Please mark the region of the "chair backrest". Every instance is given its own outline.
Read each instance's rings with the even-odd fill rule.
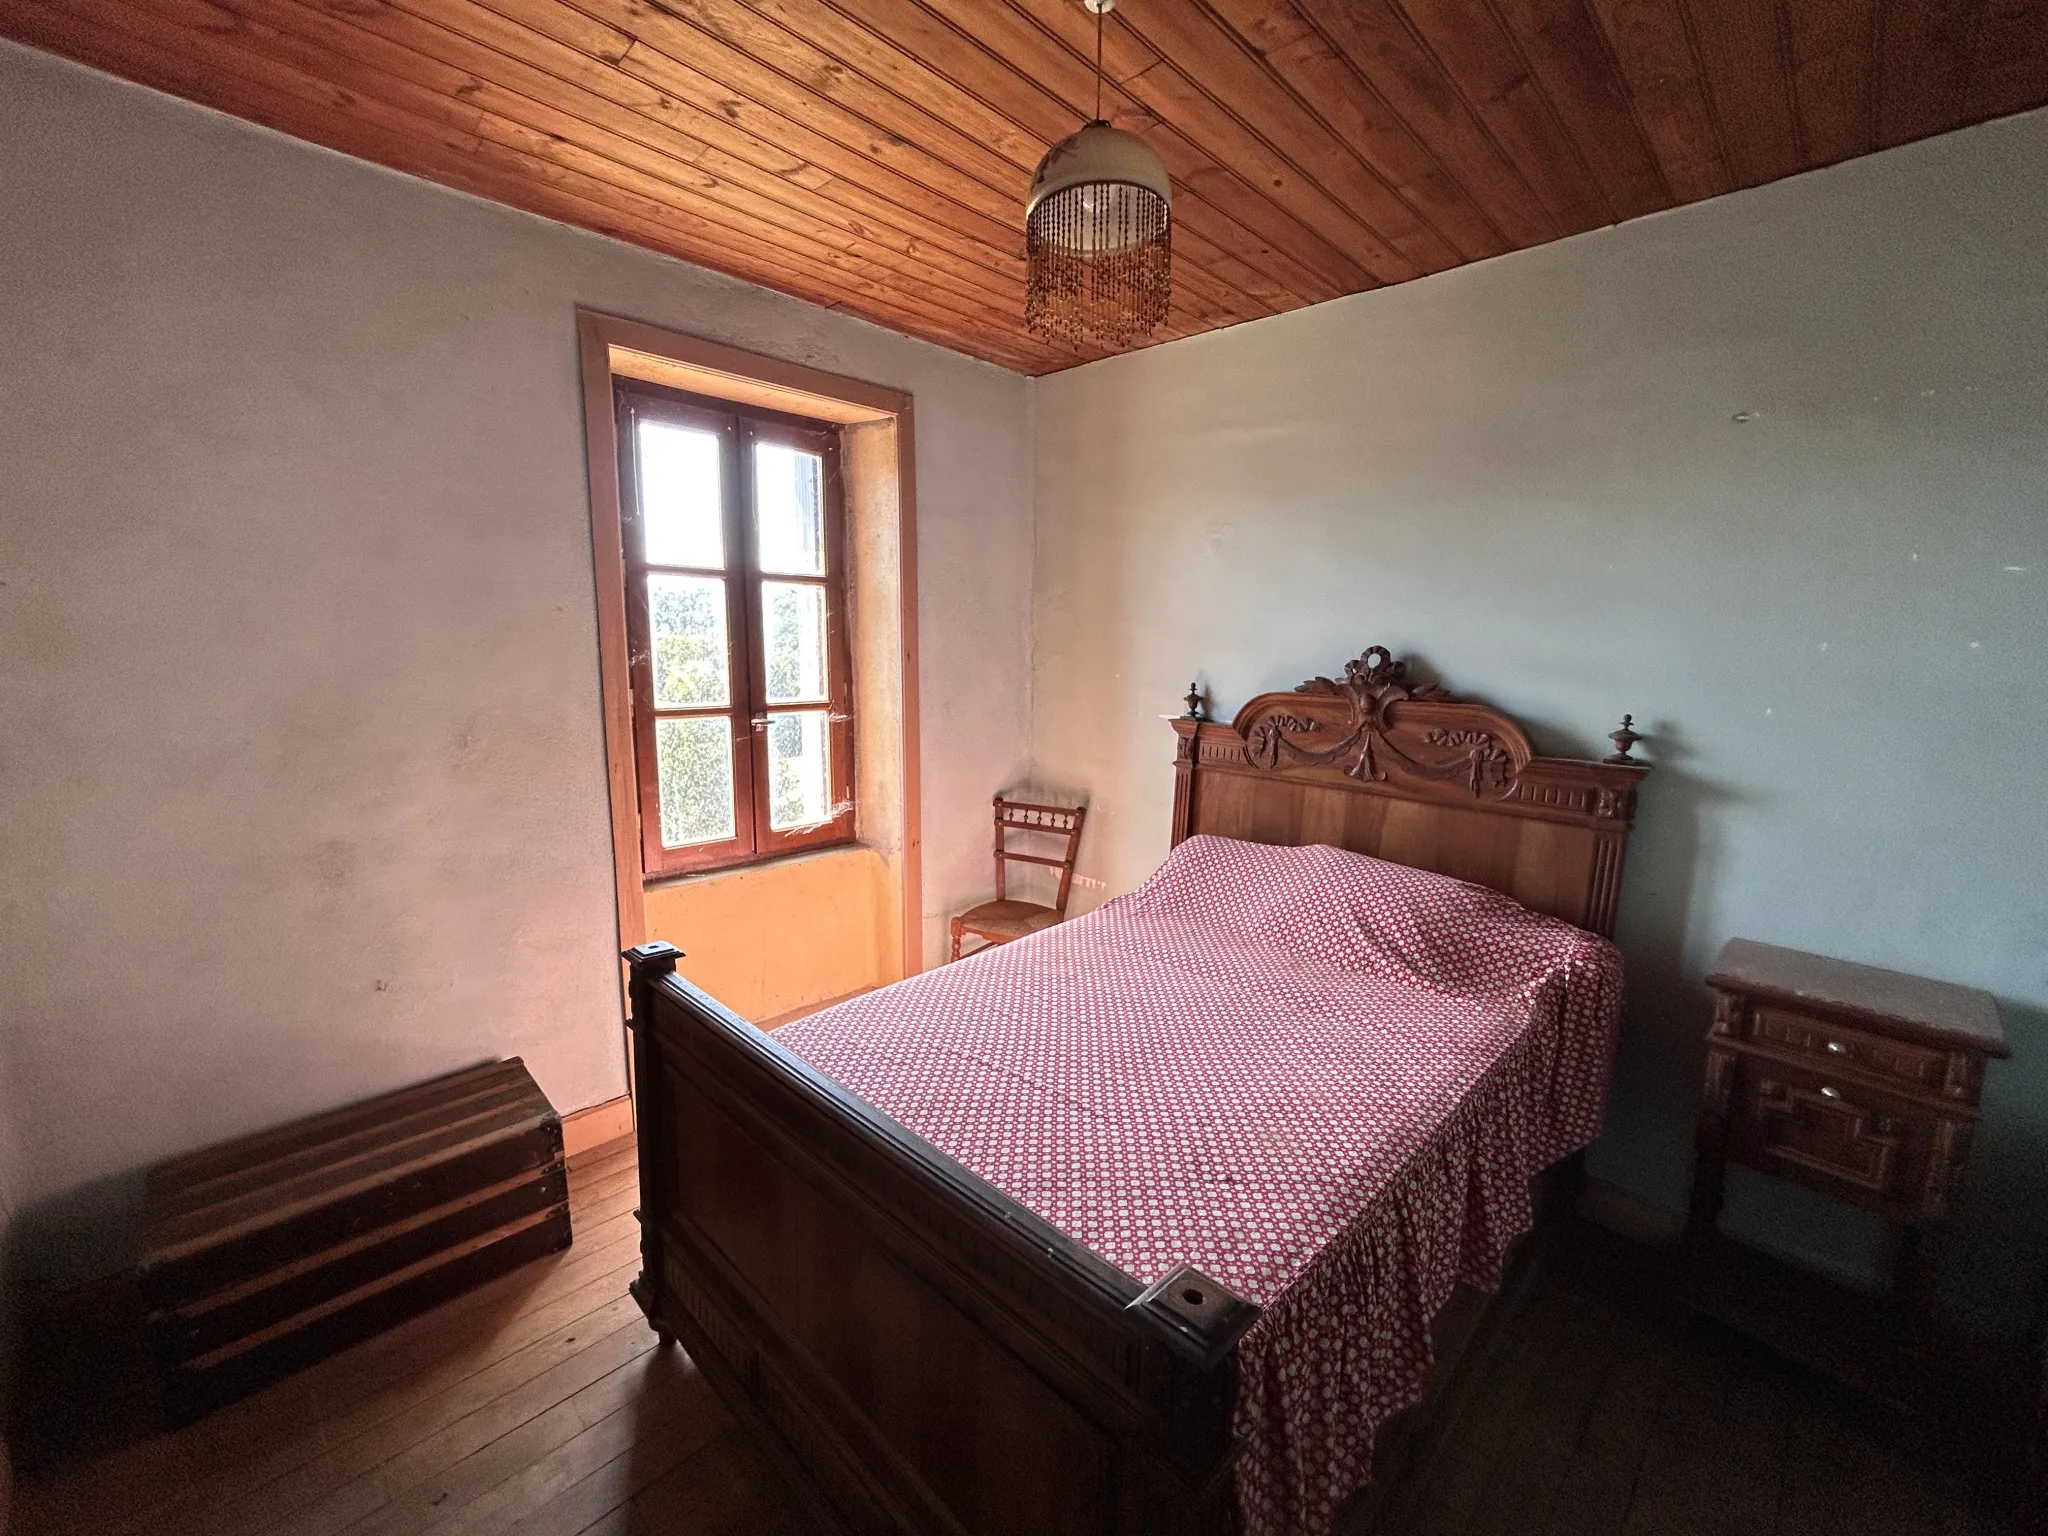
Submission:
[[[1059,879],[1055,911],[1065,915],[1081,832],[1086,816],[1086,808],[1056,807],[1011,800],[998,796],[993,801],[996,900],[1007,900],[1005,863],[1014,861],[1058,869]],[[1013,831],[1065,838],[1064,854],[1057,858],[1010,850],[1005,839]]]

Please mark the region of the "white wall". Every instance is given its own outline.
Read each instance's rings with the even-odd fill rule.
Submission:
[[[1948,1280],[1995,1327],[2014,1323],[2042,1284],[2048,1225],[2048,516],[2048,115],[2039,112],[1426,280],[1126,356],[1038,381],[1034,767],[1040,779],[1093,797],[1082,871],[1128,889],[1165,853],[1172,788],[1170,714],[1193,675],[1207,681],[1219,716],[1383,642],[1536,725],[1541,748],[1596,753],[1626,710],[1653,736],[1619,934],[1636,976],[1622,1071],[1595,1171],[1675,1208],[1683,1199],[1707,1005],[1698,980],[1727,936],[1742,934],[1986,987],[2003,1001],[2017,1059],[1994,1067]],[[1867,1259],[1866,1233],[1800,1201],[1765,1202],[1747,1185],[1737,1196],[1736,1224],[1853,1267]]]
[[[1026,759],[1030,472],[1024,381],[1014,375],[807,304],[337,156],[0,43],[0,792],[0,1045],[19,1142],[33,1266],[59,1277],[110,1265],[140,1167],[154,1158],[492,1055],[521,1053],[563,1111],[623,1092],[575,307],[584,305],[911,391],[917,400],[927,928],[987,885],[986,800]]]

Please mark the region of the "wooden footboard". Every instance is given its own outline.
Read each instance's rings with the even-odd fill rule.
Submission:
[[[657,1330],[681,1340],[721,1394],[785,1460],[821,1525],[877,1533],[1225,1533],[1232,1528],[1232,1435],[1236,1343],[1258,1310],[1190,1268],[1146,1289],[837,1085],[673,973],[679,951],[660,942],[630,950],[644,1270],[633,1292]]]

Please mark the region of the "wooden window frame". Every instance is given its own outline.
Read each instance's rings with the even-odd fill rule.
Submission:
[[[618,946],[624,950],[648,938],[633,747],[614,397],[617,377],[660,382],[727,401],[769,405],[849,427],[886,426],[891,475],[861,488],[851,449],[847,458],[849,532],[890,522],[887,618],[875,609],[877,623],[891,630],[888,685],[896,692],[894,719],[864,726],[871,743],[881,728],[896,760],[883,817],[900,817],[891,868],[896,888],[902,975],[923,970],[927,923],[924,912],[919,626],[917,415],[914,397],[903,390],[753,352],[646,322],[578,307],[575,322],[589,497],[599,723],[603,741]],[[626,966],[621,965],[618,1005],[624,1017]]]
[[[641,875],[646,882],[759,863],[855,841],[855,733],[847,606],[845,489],[838,429],[830,423],[622,377],[613,380],[634,755],[638,793]],[[724,568],[651,566],[645,561],[637,484],[637,421],[643,418],[714,432],[720,439]],[[653,571],[714,577],[725,585],[728,695],[725,705],[660,708],[655,704],[647,579]],[[662,842],[656,744],[657,721],[672,718],[720,718],[732,721],[733,838],[672,847]],[[823,577],[761,571],[753,511],[755,447],[774,443],[816,453],[823,461]],[[825,592],[826,698],[820,705],[767,702],[766,651],[760,595],[765,582],[816,586]],[[785,830],[771,825],[768,725],[771,714],[822,712],[827,721],[828,802],[835,813],[824,821]]]

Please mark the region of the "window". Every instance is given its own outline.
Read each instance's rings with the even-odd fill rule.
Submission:
[[[644,875],[650,878],[750,862],[851,839],[853,832],[851,688],[845,616],[842,491],[837,433],[827,425],[621,380],[615,384],[634,734]]]

